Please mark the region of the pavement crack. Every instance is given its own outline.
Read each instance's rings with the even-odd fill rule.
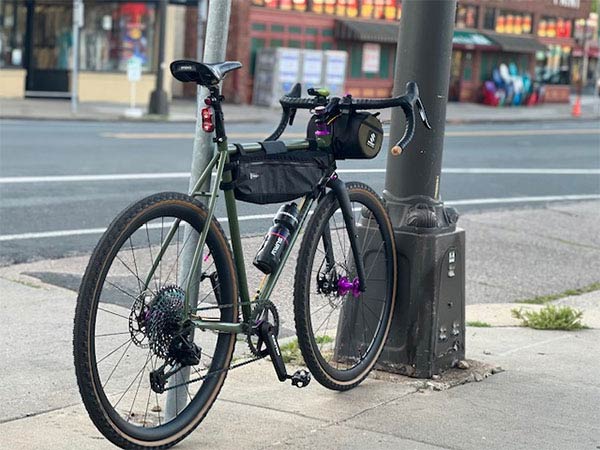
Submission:
[[[315,420],[321,422],[327,422],[320,418],[312,416],[297,412],[290,411],[262,405],[258,405],[253,403],[246,402],[227,399],[218,399],[218,401],[223,402],[244,406],[248,406],[271,411],[298,416],[306,419]]]

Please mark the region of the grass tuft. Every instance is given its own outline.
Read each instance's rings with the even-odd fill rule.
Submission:
[[[538,296],[528,299],[524,299],[516,300],[515,303],[530,304],[545,304],[552,301],[566,297],[580,295],[598,290],[600,290],[600,282],[596,282],[581,288],[567,290],[561,293]]]
[[[467,326],[474,327],[485,327],[483,328],[491,327],[491,325],[489,323],[481,321],[470,321],[466,323]]]
[[[304,365],[304,361],[300,351],[297,339],[293,339],[285,344],[280,346],[282,357],[285,363],[290,363],[298,365]],[[315,338],[317,344],[326,344],[331,343],[335,340],[333,338],[327,335],[322,335]]]
[[[543,330],[578,330],[586,328],[581,322],[583,312],[568,306],[562,306],[548,305],[538,311],[524,311],[521,309],[512,309],[511,312],[514,317],[522,321],[522,325],[531,328]]]

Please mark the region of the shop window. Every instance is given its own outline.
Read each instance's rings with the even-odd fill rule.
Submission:
[[[351,47],[350,56],[350,78],[362,78],[362,44],[358,44]]]
[[[154,53],[155,33],[155,5],[144,3],[125,3],[112,2],[105,4],[90,4],[85,7],[85,25],[81,31],[81,69],[93,71],[125,71],[130,58],[135,57],[141,59],[143,70],[150,71],[155,69]]]
[[[266,31],[266,24],[262,23],[252,23],[251,28],[254,31]]]
[[[462,78],[465,81],[472,81],[473,71],[473,62],[472,60],[473,56],[472,52],[466,52],[465,54]]]
[[[484,29],[490,30],[494,30],[495,29],[496,17],[496,12],[497,12],[495,8],[486,8],[484,16]]]
[[[500,10],[496,18],[495,27],[495,31],[499,33],[512,34],[530,34],[532,31],[532,15],[530,14],[506,10]]]
[[[572,36],[573,32],[573,21],[557,17],[542,16],[538,24],[537,31],[537,35],[541,37],[554,37],[567,38]]]
[[[306,11],[307,9],[307,0],[293,0],[293,9],[299,11]]]
[[[26,7],[15,0],[5,1],[0,3],[0,68],[13,67],[22,67],[24,62],[25,50]]]
[[[379,77],[382,79],[388,79],[389,75],[389,64],[390,60],[389,55],[391,51],[393,51],[392,47],[385,46],[381,48],[380,60],[380,64]]]
[[[571,54],[572,50],[570,46],[553,45],[549,45],[547,52],[540,52],[536,54],[536,72],[535,77],[537,81],[547,84],[559,84],[566,85],[570,84],[571,76],[570,72],[571,62]]]
[[[254,74],[257,51],[265,47],[265,39],[252,38],[251,41],[250,65],[250,74]]]
[[[477,28],[478,14],[478,7],[474,6],[458,4],[457,7],[455,19],[456,28]]]

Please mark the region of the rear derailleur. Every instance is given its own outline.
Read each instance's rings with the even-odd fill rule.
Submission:
[[[169,346],[168,356],[164,364],[150,373],[150,384],[153,391],[160,394],[164,393],[167,389],[166,386],[168,379],[179,372],[185,367],[196,365],[200,363],[201,353],[201,348],[194,343],[190,338],[193,329],[191,325],[185,328],[185,331],[174,336]],[[168,366],[173,367],[169,370],[165,371]]]

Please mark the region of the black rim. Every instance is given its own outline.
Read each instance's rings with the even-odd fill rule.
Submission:
[[[117,321],[131,323],[131,315],[122,314],[124,302],[128,301],[133,305],[142,286],[145,273],[142,277],[144,263],[138,255],[146,253],[146,268],[156,255],[170,223],[178,218],[198,231],[201,227],[196,213],[184,207],[169,205],[165,207],[158,207],[129,224],[118,240],[113,245],[107,259],[112,262],[100,274],[96,284],[99,288],[92,307],[90,322],[90,357],[94,382],[98,389],[99,400],[116,426],[128,435],[138,439],[150,441],[164,439],[177,433],[194,420],[214,390],[219,386],[221,376],[212,376],[203,381],[185,386],[188,405],[171,420],[165,423],[164,412],[166,393],[158,394],[150,389],[149,372],[155,369],[165,361],[157,355],[154,349],[136,345],[130,330],[126,330],[126,334],[99,331],[98,312]],[[192,240],[181,225],[169,250],[173,250],[172,264],[162,265],[168,258],[168,250],[165,254],[148,289],[151,296],[156,297],[166,286],[179,285],[185,286],[185,280],[180,279],[179,268],[184,247]],[[202,350],[201,362],[207,366],[205,371],[192,366],[190,372],[191,379],[222,368],[229,364],[230,353],[226,351],[230,346],[233,335],[220,334],[214,336],[210,351],[206,346]],[[214,270],[223,274],[227,274],[227,264],[217,241],[210,232],[204,254],[210,253],[212,262],[205,262],[203,269]],[[210,305],[217,306],[217,298],[213,284],[205,291],[213,294],[211,298],[202,291],[203,286],[211,280],[206,279],[200,283],[199,307]],[[219,309],[215,308],[214,312],[221,320],[234,321],[236,315],[233,307]],[[141,353],[141,368],[132,371],[125,366],[130,354],[137,349],[138,359]],[[129,369],[128,379],[121,383],[121,394],[116,388],[107,393],[116,378],[118,370],[125,372]],[[219,284],[221,304],[232,297],[232,287]],[[97,348],[103,345],[100,339],[110,339],[117,344],[96,357]],[[111,279],[111,271],[116,264],[120,269],[118,275]],[[119,277],[127,272],[128,285]],[[115,366],[104,369],[99,366],[110,363]],[[197,333],[194,341],[199,340],[201,333]],[[114,301],[106,300],[107,295]]]
[[[340,381],[350,381],[363,374],[365,366],[371,362],[382,342],[390,312],[389,299],[393,289],[393,263],[388,263],[393,255],[385,219],[380,210],[368,208],[370,202],[364,197],[350,192],[354,221],[358,228],[358,246],[363,257],[367,279],[367,291],[355,297],[351,291],[341,296],[338,289],[329,289],[329,293],[317,292],[318,283],[317,278],[330,271],[327,263],[326,246],[323,235],[328,223],[334,248],[335,274],[330,280],[334,280],[344,277],[352,282],[356,277],[356,271],[352,262],[350,244],[345,225],[336,200],[327,210],[328,221],[323,221],[317,232],[320,236],[312,250],[313,259],[307,287],[309,294],[307,304],[307,325],[312,346],[316,357],[323,370],[333,378]],[[373,295],[374,291],[382,291],[378,295]]]

